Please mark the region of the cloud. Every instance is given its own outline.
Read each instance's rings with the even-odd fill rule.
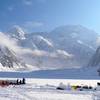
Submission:
[[[47,0],[22,0],[22,4],[27,6],[31,6],[32,5],[36,2],[39,4],[45,4]]]
[[[33,51],[32,50],[27,48],[23,48],[19,46],[18,45],[16,40],[11,38],[3,33],[1,31],[0,34],[0,46],[4,47],[5,46],[9,48],[15,52],[15,53],[19,54],[32,53]]]
[[[36,0],[41,3],[44,3],[48,0]]]
[[[8,11],[13,11],[14,9],[14,7],[13,6],[9,6],[8,9]]]
[[[32,5],[33,4],[32,0],[23,0],[23,4],[27,5],[28,6]]]
[[[39,28],[44,26],[44,23],[40,22],[32,21],[28,21],[23,24],[22,25],[23,29],[27,31],[31,31],[35,28]]]
[[[62,50],[58,50],[54,52],[50,52],[36,49],[37,50],[33,50],[32,52],[33,56],[41,57],[45,57],[56,58],[60,58],[67,59],[68,58],[69,59],[73,57],[73,55],[66,52],[67,51]]]
[[[7,36],[1,32],[0,33],[0,45],[3,46],[12,47],[12,45],[16,45],[16,41],[14,41]]]
[[[26,27],[33,27],[31,28],[35,27],[39,27],[44,25],[43,24],[42,22],[33,22],[35,21],[31,22],[33,21],[27,21],[29,22],[25,22],[24,25]]]

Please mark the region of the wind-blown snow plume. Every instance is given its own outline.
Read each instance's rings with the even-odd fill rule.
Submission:
[[[30,53],[32,53],[32,50],[23,48],[19,46],[18,45],[16,40],[11,38],[11,37],[8,36],[1,32],[0,33],[0,44],[1,46],[5,46],[11,49],[15,52],[19,54]]]

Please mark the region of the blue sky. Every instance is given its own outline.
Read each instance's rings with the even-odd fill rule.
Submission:
[[[24,28],[25,30],[30,32],[35,31],[49,31],[53,29],[58,26],[66,25],[71,24],[77,25],[78,24],[85,26],[88,28],[92,29],[99,33],[100,33],[100,0],[0,0],[0,29],[1,31],[5,31],[12,27],[14,25],[18,25]]]

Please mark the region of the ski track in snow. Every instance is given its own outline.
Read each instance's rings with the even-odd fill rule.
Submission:
[[[30,91],[26,89],[26,91],[22,89],[19,89],[19,87],[15,88],[16,87],[8,87],[10,88],[5,88],[1,89],[2,93],[0,93],[0,100],[64,100],[68,99],[69,100],[73,100],[74,97],[74,100],[92,100],[91,96],[92,97],[90,94],[80,94],[76,93],[78,94],[70,93],[60,93],[54,92],[54,94],[52,90],[52,92],[48,91],[48,92],[44,90],[44,93],[43,91],[41,92],[37,90],[37,91],[32,90]]]

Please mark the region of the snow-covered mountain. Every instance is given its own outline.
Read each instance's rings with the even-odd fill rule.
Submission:
[[[42,37],[44,36],[40,35],[36,34],[38,35],[30,34],[28,35],[27,35],[26,39],[21,41],[21,46],[33,49],[37,49],[42,50],[49,51],[53,50],[53,45],[52,41],[48,40],[49,39]]]
[[[26,69],[27,67],[27,66],[23,60],[22,60],[21,56],[19,56],[17,52],[15,52],[20,50],[20,49],[17,45],[15,41],[11,38],[9,36],[5,36],[7,35],[1,32],[0,33],[0,71],[9,71],[13,70]]]
[[[14,25],[11,29],[9,29],[7,33],[13,38],[20,40],[25,39],[25,33],[22,29],[22,27],[21,29],[18,25]]]
[[[62,68],[60,69],[67,68],[74,68],[78,67],[85,66],[87,65],[90,59],[94,53],[98,44],[97,44],[99,40],[99,34],[95,32],[80,25],[66,25],[68,26],[63,26],[55,28],[55,29],[50,32],[39,32],[27,33],[23,31],[21,27],[17,26],[15,26],[9,30],[6,34],[12,41],[13,39],[14,44],[12,47],[11,45],[11,47],[13,50],[18,56],[22,58],[25,63],[29,65],[34,66],[35,66],[39,69],[57,69]],[[33,70],[34,70],[34,68],[33,66]],[[14,46],[14,48],[12,48],[13,47]]]
[[[95,50],[97,45],[96,43],[97,39],[99,36],[99,34],[95,32],[80,25],[68,25],[66,26],[62,26],[55,29],[49,34],[49,38],[50,36],[53,41],[54,41],[56,48],[59,48],[68,52],[74,55],[76,60],[77,60],[79,64],[79,62],[81,63],[78,65],[82,65],[86,64],[93,54]]]
[[[99,46],[94,54],[90,60],[89,64],[87,65],[89,66],[96,67],[100,66],[100,46]]]
[[[11,72],[10,68],[13,70],[15,70],[23,68],[23,69],[26,68],[27,68],[27,67],[23,61],[21,61],[21,58],[17,56],[15,52],[7,47],[5,45],[4,47],[0,46],[0,70],[3,71],[7,70],[5,71],[10,70]]]

